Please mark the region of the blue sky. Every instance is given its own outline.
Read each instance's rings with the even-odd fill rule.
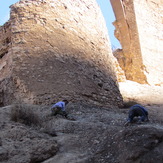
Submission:
[[[117,48],[121,48],[121,46],[118,40],[115,38],[114,33],[114,29],[115,29],[112,23],[115,21],[115,18],[112,7],[110,3],[110,0],[96,0],[100,7],[103,15],[105,19],[107,28],[108,30],[109,35],[111,44],[113,49]]]
[[[112,47],[112,48],[116,48],[121,47],[118,40],[114,37],[114,25],[113,27],[112,23],[115,19],[112,8],[110,2],[110,0],[96,0],[100,7],[106,22],[106,24],[108,31]],[[9,14],[10,10],[9,6],[19,1],[20,0],[0,0],[0,25],[3,25],[9,18]]]

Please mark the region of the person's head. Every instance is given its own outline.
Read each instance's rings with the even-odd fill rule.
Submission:
[[[63,102],[65,102],[65,106],[66,105],[70,102],[68,100],[64,99]]]

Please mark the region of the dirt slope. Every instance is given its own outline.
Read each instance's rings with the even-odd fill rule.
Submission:
[[[41,120],[39,126],[28,126],[20,122],[15,122],[11,121],[11,106],[0,108],[0,129],[1,127],[0,136],[0,161],[4,163],[32,163],[36,162],[51,163],[124,163],[151,163],[155,162],[159,163],[163,163],[163,119],[162,121],[163,110],[162,106],[148,106],[150,122],[141,124],[135,124],[125,127],[124,123],[127,117],[128,107],[127,109],[107,108],[103,108],[89,107],[85,105],[77,104],[68,104],[68,111],[75,119],[75,121],[66,119],[60,116],[54,117],[50,116],[50,111],[49,107],[33,106],[33,110]]]

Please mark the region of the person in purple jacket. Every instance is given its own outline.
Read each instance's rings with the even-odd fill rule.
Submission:
[[[128,114],[128,118],[126,123],[124,124],[126,125],[130,123],[134,122],[134,118],[137,117],[139,117],[138,123],[139,122],[149,121],[148,116],[148,111],[142,106],[138,104],[135,105],[133,105],[130,109]]]
[[[68,100],[62,100],[64,101],[60,101],[56,103],[53,105],[52,104],[51,111],[53,116],[57,116],[55,115],[59,114],[67,118],[68,115],[66,111],[66,105],[69,103]]]

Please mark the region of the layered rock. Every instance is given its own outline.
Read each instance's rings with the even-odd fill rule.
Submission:
[[[9,20],[8,25],[9,35],[11,42],[9,47],[6,43],[7,51],[6,55],[1,58],[2,62],[10,63],[10,69],[5,66],[0,70],[4,69],[6,74],[1,76],[1,86],[3,94],[4,104],[10,103],[15,99],[19,99],[29,103],[42,104],[50,104],[55,102],[64,98],[74,101],[82,101],[88,103],[100,105],[105,105],[109,106],[122,104],[122,99],[117,85],[117,81],[115,73],[115,60],[111,52],[110,44],[108,40],[108,35],[104,20],[97,4],[95,0],[85,1],[87,0],[78,0],[74,1],[70,0],[64,1],[39,0],[27,1],[23,0],[11,6],[10,22]],[[8,59],[4,57],[8,55]]]
[[[154,1],[150,0],[145,1],[145,0],[140,1],[138,0],[119,0],[115,1],[113,0],[109,0],[111,1],[116,18],[114,24],[116,28],[115,34],[121,43],[123,50],[122,56],[117,58],[123,58],[123,65],[121,62],[122,67],[125,72],[126,78],[129,80],[135,81],[139,83],[154,85],[163,85],[163,67],[162,63],[163,61],[163,57],[161,57],[163,50],[163,43],[162,30],[161,32],[162,26],[162,16],[161,11],[163,8],[163,3],[159,0]]]

